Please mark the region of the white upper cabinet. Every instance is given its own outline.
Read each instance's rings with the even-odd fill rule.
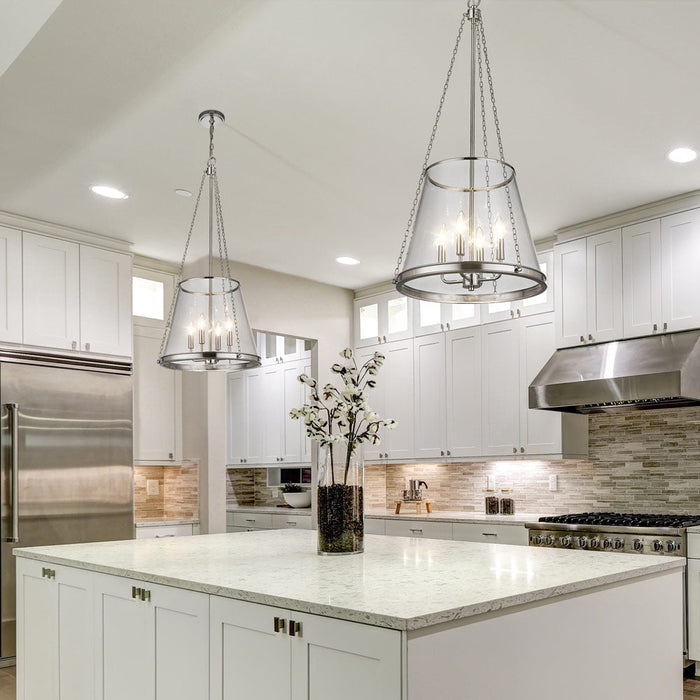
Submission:
[[[622,311],[622,254],[621,231],[618,229],[590,236],[586,239],[587,247],[587,342],[603,342],[621,338],[623,334]]]
[[[663,330],[674,331],[700,327],[700,210],[696,209],[661,218],[662,269],[661,273]]]
[[[414,300],[413,305],[414,313],[413,328],[415,337],[440,332],[445,332],[455,329],[479,325],[481,321],[481,309],[479,304],[458,304],[440,303],[420,300]]]
[[[131,273],[132,261],[129,255],[94,247],[80,245],[80,327],[81,349],[87,352],[128,356],[132,354],[132,336],[131,332],[132,314],[132,277]]]
[[[227,435],[227,465],[239,465],[244,464],[248,455],[247,445],[248,441],[248,422],[249,418],[247,396],[247,376],[245,372],[240,371],[227,374],[227,422],[228,426]]]
[[[23,306],[22,293],[22,234],[18,230],[0,227],[0,342],[22,343],[22,310]]]
[[[413,317],[412,300],[396,292],[391,292],[363,299],[359,299],[354,302],[355,312],[355,347],[361,347],[374,345],[400,339],[411,338],[413,334]]]
[[[134,326],[134,356],[133,381],[134,427],[133,440],[135,461],[160,462],[181,459],[181,373],[166,369],[157,364],[162,336],[162,329],[150,326]]]
[[[414,410],[414,421],[415,457],[438,457],[446,455],[446,425],[445,416],[446,412],[445,397],[446,392],[445,351],[446,334],[442,333],[414,338],[414,385],[415,389]]]
[[[263,367],[244,371],[246,380],[247,414],[247,434],[245,462],[255,464],[263,463],[264,435],[264,422],[266,415]],[[229,412],[228,422],[237,419]]]
[[[554,255],[553,250],[538,253],[538,257],[540,269],[545,275],[547,279],[547,289],[542,293],[536,296],[524,299],[518,303],[518,308],[521,316],[529,316],[537,314],[552,312],[554,311],[554,298],[555,294],[554,289],[555,282],[554,267]]]
[[[481,378],[482,374],[481,343],[482,328],[474,327],[450,332],[445,336],[446,350],[446,427],[447,455],[453,457],[477,456],[482,454],[481,444],[482,438],[482,393]]]
[[[381,419],[393,419],[398,423],[394,429],[385,431],[380,449],[386,459],[408,459],[414,455],[414,383],[413,360],[413,339],[389,343],[380,350],[387,357],[376,379],[384,385],[384,402],[383,413],[376,409]]]
[[[367,390],[367,402],[371,410],[378,414],[380,418],[384,419],[391,416],[387,416],[385,411],[386,395],[386,365],[384,365],[375,378],[377,381],[375,387]],[[381,427],[379,434],[381,442],[377,445],[367,443],[363,445],[363,451],[364,459],[370,461],[384,459],[388,433],[391,432]],[[355,354],[358,367],[362,365],[373,356],[375,351],[381,351],[384,355],[386,348],[377,349],[373,348],[361,348]]]
[[[262,391],[263,397],[262,430],[263,434],[263,444],[262,459],[264,463],[274,463],[279,462],[282,454],[283,421],[282,416],[284,396],[283,391],[283,379],[282,372],[276,367],[263,367]]]
[[[507,321],[487,325],[482,328],[482,353],[483,361],[482,379],[483,433],[482,446],[484,455],[512,455],[517,453],[520,440],[520,402],[521,392],[519,350],[519,327],[517,321]]]
[[[556,303],[555,309],[556,347],[565,347],[594,342],[602,342],[622,337],[622,279],[621,230],[610,231],[556,245],[554,251],[554,267]]]
[[[653,334],[663,329],[662,312],[662,277],[661,232],[660,220],[656,219],[622,228],[623,282],[623,321],[624,337],[628,338]]]
[[[80,261],[80,248],[78,244],[46,236],[25,233],[23,237],[24,340],[26,344],[72,350],[80,350],[80,283],[79,279]]]

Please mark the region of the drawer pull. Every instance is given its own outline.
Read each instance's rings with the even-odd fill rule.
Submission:
[[[55,579],[55,574],[56,574],[55,570],[54,570],[47,568],[42,568],[42,577],[44,577],[50,579]]]
[[[150,590],[143,589],[139,589],[141,590],[140,599],[143,601],[149,601],[150,603],[151,598],[151,594]]]
[[[301,636],[301,623],[290,619],[289,626],[289,636]]]
[[[155,535],[155,538],[163,538],[174,537],[177,535],[171,534],[167,534],[165,535]]]
[[[282,618],[275,616],[273,622],[273,626],[274,632],[278,633],[280,631],[284,632],[285,627],[286,623],[286,620]]]
[[[254,523],[257,521],[254,519],[245,519],[245,522]]]
[[[295,527],[297,526],[297,522],[295,521],[286,521],[286,523],[288,526]]]
[[[415,533],[421,533],[422,535],[423,530],[419,528],[409,528],[410,532]]]
[[[140,598],[143,589],[132,586],[132,599],[136,599]]]
[[[482,532],[482,536],[492,537],[496,537],[498,536],[497,533]]]

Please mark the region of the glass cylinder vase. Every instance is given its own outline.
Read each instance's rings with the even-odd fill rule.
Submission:
[[[322,451],[319,469],[317,509],[318,519],[318,554],[323,555],[335,555],[361,553],[364,549],[363,496],[364,465],[360,448],[349,455],[346,444],[336,444]]]

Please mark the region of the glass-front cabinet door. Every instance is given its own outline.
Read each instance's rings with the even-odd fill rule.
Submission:
[[[479,325],[481,318],[480,304],[455,304],[421,301],[414,301],[414,336],[420,336],[438,332],[442,332],[470,326]]]
[[[410,337],[413,331],[412,300],[395,292],[387,293],[355,300],[355,347],[362,347],[379,344]]]

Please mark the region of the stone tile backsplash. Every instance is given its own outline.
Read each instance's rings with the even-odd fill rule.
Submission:
[[[199,472],[197,462],[188,461],[180,465],[145,466],[139,465],[134,466],[134,488],[135,522],[199,519]],[[158,495],[147,494],[147,484],[149,480],[158,480]]]
[[[497,489],[512,487],[517,512],[554,513],[601,510],[644,512],[700,513],[700,407],[592,415],[589,419],[589,457],[585,460],[467,462],[446,464],[397,464],[368,466],[366,473],[367,508],[393,508],[409,478],[421,478],[429,484],[427,494],[436,510],[459,510],[483,512],[487,475],[495,475]],[[559,490],[552,492],[548,489],[550,475],[557,475]]]

